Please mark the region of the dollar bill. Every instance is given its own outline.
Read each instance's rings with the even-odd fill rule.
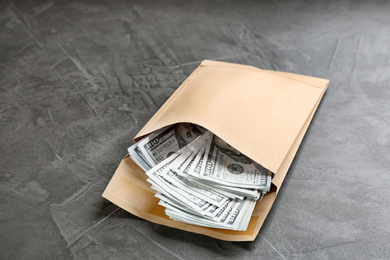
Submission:
[[[139,148],[136,142],[135,144],[134,144],[128,148],[129,156],[130,154],[131,159],[145,171],[146,171],[152,168],[152,167],[149,162]]]
[[[213,188],[215,190],[219,190],[217,191],[221,193],[226,192],[223,194],[231,194],[229,195],[225,195],[231,197],[233,196],[234,198],[243,199],[243,197],[247,197],[252,198],[259,199],[261,195],[264,191],[258,189],[240,188],[241,187],[228,186],[215,183],[215,182],[211,183],[202,179],[198,179],[196,178],[190,177],[190,180],[195,183],[197,183],[204,186]]]
[[[188,207],[201,212],[210,204],[207,201],[195,195],[189,188],[182,185],[177,186],[177,184],[171,182],[168,178],[163,177],[169,175],[170,169],[169,164],[176,159],[180,157],[181,152],[185,151],[185,147],[180,150],[176,152],[170,157],[168,159],[161,162],[157,165],[145,173],[149,176],[148,181],[152,184],[155,189],[162,193],[167,194],[174,197],[179,200]]]
[[[202,168],[203,162],[203,160],[206,154],[206,150],[207,144],[208,144],[210,139],[208,139],[206,144],[198,153],[191,164],[190,167],[187,172],[189,175],[194,177],[199,178],[200,173]],[[210,138],[212,138],[211,136]]]
[[[214,205],[210,204],[206,207],[200,212],[188,207],[180,201],[173,197],[172,196],[163,194],[164,193],[157,192],[154,196],[160,199],[159,204],[167,208],[169,208],[175,211],[185,212],[190,214],[192,215],[196,215],[200,218],[213,219],[215,216],[217,212],[218,207]]]
[[[254,162],[246,156],[233,150],[226,142],[214,135],[214,137],[209,140],[203,159],[201,170],[197,172],[199,178],[227,186],[233,186],[243,188],[248,188],[259,189],[269,191],[271,184],[271,172],[259,170]]]
[[[180,149],[182,155],[171,163],[170,162],[169,167],[174,171],[179,173],[179,174],[183,172],[186,167],[190,164],[193,159],[198,153],[205,145],[208,140],[211,136],[212,134],[208,131],[203,134],[197,138],[188,145]]]
[[[180,188],[160,177],[156,175],[151,174],[149,179],[153,180],[155,186],[157,186],[159,191],[164,194],[166,194],[173,197],[182,202],[182,204],[191,209],[201,212],[210,205],[209,204],[208,202]],[[169,171],[169,168],[165,169]]]
[[[217,190],[211,188],[207,188],[203,185],[196,183],[192,182],[187,178],[180,176],[176,173],[170,170],[171,171],[166,171],[162,173],[162,177],[169,182],[185,191],[194,195],[210,203],[219,207],[226,201],[228,200],[228,197],[219,194]]]
[[[232,200],[225,204],[223,208],[219,208],[219,212],[215,217],[211,218],[205,218],[196,214],[189,212],[184,211],[179,208],[173,206],[168,203],[164,205],[167,206],[165,211],[168,216],[172,219],[183,222],[196,225],[225,229],[238,230],[246,230],[249,223],[250,217],[253,210],[255,204],[255,200],[244,199],[246,200]]]
[[[168,157],[194,140],[198,137],[203,134],[195,125],[187,123],[180,123],[160,130],[155,132],[139,141],[137,145],[142,153],[151,165],[154,166]]]

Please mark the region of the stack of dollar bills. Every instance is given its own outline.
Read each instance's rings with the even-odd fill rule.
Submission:
[[[129,154],[133,161],[145,170],[152,188],[157,191],[155,196],[160,199],[159,204],[165,207],[165,212],[171,219],[194,225],[242,231],[246,230],[256,203],[270,190],[272,173],[235,149],[218,137],[200,126],[187,123],[180,123],[162,129],[151,134],[128,148]]]

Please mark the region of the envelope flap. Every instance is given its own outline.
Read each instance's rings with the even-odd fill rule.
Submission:
[[[165,126],[181,122],[191,122],[205,127],[220,137],[241,152],[273,172],[277,172],[285,157],[321,95],[328,84],[327,80],[293,74],[261,70],[250,66],[211,61],[204,61],[187,79],[167,101],[138,134],[135,138],[136,142],[145,135]]]

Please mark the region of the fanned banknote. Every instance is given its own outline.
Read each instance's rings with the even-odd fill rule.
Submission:
[[[139,141],[137,145],[142,153],[152,166],[154,166],[168,157],[176,151],[182,148],[193,141],[203,133],[198,129],[195,125],[187,123],[181,123],[160,130],[155,132]]]
[[[199,178],[222,185],[239,187],[244,188],[251,188],[269,191],[272,173],[266,170],[258,164],[255,164],[251,159],[235,150],[221,139],[214,135],[214,137],[209,140],[203,160],[202,167],[197,176]],[[261,168],[257,169],[259,165]]]

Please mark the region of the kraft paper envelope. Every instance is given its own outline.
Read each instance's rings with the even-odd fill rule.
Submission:
[[[165,208],[157,204],[159,199],[155,198],[145,173],[127,156],[123,159],[103,194],[105,198],[131,213],[149,221],[176,228],[205,235],[223,240],[234,241],[254,241],[274,201],[301,142],[317,108],[329,82],[328,80],[289,73],[261,70],[250,66],[205,60],[182,84],[156,113],[133,140],[138,141],[143,137],[165,126],[183,122],[188,122],[197,124],[211,131],[241,152],[271,171],[275,174],[271,191],[264,196],[263,200],[257,203],[247,230],[243,231],[236,231],[196,226],[171,220],[165,214]]]

